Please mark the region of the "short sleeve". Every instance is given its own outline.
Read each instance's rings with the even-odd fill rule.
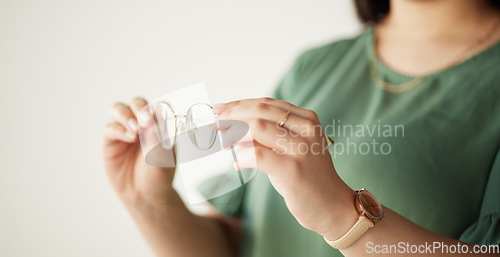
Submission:
[[[493,163],[489,178],[488,179],[478,220],[466,229],[459,238],[459,240],[471,243],[486,245],[500,245],[500,152],[499,150]]]
[[[242,212],[243,204],[249,183],[253,181],[248,182],[248,183],[229,192],[208,200],[209,203],[221,213],[228,216],[240,216]],[[285,100],[292,94],[294,89],[299,83],[298,79],[301,66],[301,61],[303,58],[304,54],[301,54],[279,83],[272,96],[275,99]],[[213,191],[215,190],[224,190],[219,188],[224,186],[224,181],[230,181],[230,176],[234,176],[235,171],[231,169],[222,175],[212,178],[204,182],[198,187],[198,191],[204,196],[206,197],[210,195],[219,195]]]
[[[292,66],[288,71],[282,78],[272,96],[272,97],[276,99],[283,100],[291,99],[293,95],[297,88],[301,83],[300,79],[302,78],[301,74],[304,61],[307,51],[298,57]]]

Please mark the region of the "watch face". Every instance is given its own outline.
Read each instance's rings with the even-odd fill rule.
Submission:
[[[358,197],[362,207],[366,214],[375,220],[379,220],[383,217],[382,207],[381,205],[375,197],[374,195],[369,192],[365,190],[361,191],[360,190]]]

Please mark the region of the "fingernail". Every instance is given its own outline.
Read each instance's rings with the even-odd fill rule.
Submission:
[[[135,132],[136,132],[138,128],[137,121],[134,119],[132,118],[128,120],[128,124],[131,129]]]
[[[142,123],[146,125],[150,123],[153,119],[151,114],[149,112],[145,111],[144,111],[139,114],[139,118]]]
[[[125,133],[125,137],[126,136],[131,139],[135,139],[135,134],[133,134],[128,131]]]
[[[214,110],[216,108],[223,108],[225,105],[225,103],[216,103],[218,104],[214,104],[213,106]]]

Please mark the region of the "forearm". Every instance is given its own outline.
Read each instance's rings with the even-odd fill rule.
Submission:
[[[498,253],[490,253],[474,254],[473,249],[474,245],[466,243],[437,234],[417,225],[388,208],[384,208],[384,219],[371,228],[354,243],[345,249],[341,250],[342,254],[348,257],[353,257],[368,256],[373,257],[382,256],[386,257],[397,256],[460,256],[500,256]],[[459,249],[463,250],[468,249],[468,253],[451,253],[450,249]],[[356,222],[356,212],[354,209],[350,215],[354,215],[353,222]],[[384,248],[390,251],[389,253],[385,252]],[[467,247],[456,247],[465,245]],[[439,248],[437,244],[441,245]]]
[[[236,240],[230,237],[235,234],[230,232],[224,221],[215,217],[205,217],[196,215],[190,212],[182,202],[179,196],[175,194],[170,204],[161,206],[139,206],[127,207],[132,215],[144,237],[150,245],[157,256],[162,257],[180,256],[187,257],[197,257],[201,256],[212,257],[234,257],[236,254]]]

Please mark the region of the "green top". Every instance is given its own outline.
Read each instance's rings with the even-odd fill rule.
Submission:
[[[500,100],[500,43],[459,64],[427,77],[421,84],[411,90],[400,93],[391,93],[380,88],[370,78],[369,57],[373,50],[373,28],[354,38],[336,42],[307,51],[300,56],[281,82],[274,96],[302,107],[315,110],[329,135],[337,142],[330,149],[337,171],[342,179],[353,189],[366,188],[378,198],[382,204],[421,226],[437,233],[467,242],[485,244],[500,244]],[[327,245],[321,236],[302,227],[289,212],[282,198],[271,185],[266,174],[260,172],[246,187],[212,200],[213,204],[226,215],[241,215],[244,220],[244,235],[241,257],[327,257],[342,256],[340,252]],[[377,60],[377,71],[380,77],[389,82],[398,84],[413,78],[392,71]]]

